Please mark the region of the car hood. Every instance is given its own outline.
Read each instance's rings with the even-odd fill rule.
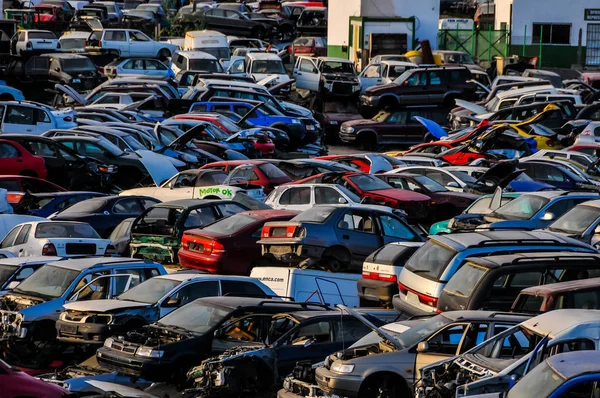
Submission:
[[[483,106],[465,100],[457,99],[456,100],[456,105],[459,107],[466,109],[471,112],[472,112],[477,115],[478,114],[482,114],[489,113],[489,110]]]
[[[378,85],[367,88],[367,89],[365,93],[367,95],[378,95],[381,93],[387,92],[388,91],[393,90],[398,87],[398,84],[393,83],[389,83],[389,84]]]
[[[388,189],[376,190],[366,192],[369,194],[377,195],[394,199],[402,201],[429,201],[430,197],[426,195],[408,190],[399,189],[393,188]]]
[[[490,179],[498,181],[498,187],[504,188],[512,181],[525,171],[522,169],[518,169],[518,162],[514,161],[505,161],[497,164],[489,169],[476,181],[475,186],[485,181]]]
[[[454,198],[464,199],[473,201],[481,197],[480,196],[480,195],[471,193],[461,192],[447,191],[449,192],[439,192],[439,194],[441,194],[445,196],[445,197]]]
[[[328,119],[332,121],[345,122],[358,120],[362,120],[362,116],[358,114],[350,113],[324,113]]]
[[[108,299],[104,300],[95,300],[67,303],[62,306],[67,310],[71,310],[85,312],[108,312],[128,308],[146,307],[152,304],[148,303],[145,303],[112,299]]]
[[[171,161],[167,157],[148,150],[139,150],[135,152],[139,157],[140,162],[142,163],[157,186],[161,185],[165,181],[175,175],[178,171]]]
[[[376,125],[381,123],[370,119],[365,119],[359,118],[361,119],[356,119],[345,122],[344,125],[346,127],[354,127],[361,126]]]
[[[435,138],[440,139],[443,137],[447,137],[449,135],[448,134],[440,125],[433,121],[419,116],[415,116],[414,119],[416,120],[424,126]]]
[[[306,108],[286,101],[279,101],[283,108],[288,111],[303,117],[310,118],[312,121],[313,117],[312,112]]]

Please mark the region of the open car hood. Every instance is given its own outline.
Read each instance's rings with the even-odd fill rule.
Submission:
[[[138,150],[134,152],[138,155],[141,164],[142,163],[157,186],[159,186],[165,181],[175,175],[178,171],[171,161],[170,161],[163,155],[158,154],[149,150]]]
[[[455,100],[457,106],[464,108],[476,114],[480,114],[489,113],[489,110],[483,106],[467,101],[459,99]]]
[[[87,100],[75,90],[69,86],[67,85],[55,84],[55,89],[72,100],[74,102],[83,106],[87,105]]]
[[[524,169],[518,169],[518,161],[505,161],[497,164],[488,169],[474,184],[474,186],[485,185],[485,181],[495,181],[497,187],[504,188],[511,182],[525,171]]]
[[[198,125],[185,132],[177,138],[167,145],[166,149],[173,151],[177,151],[177,146],[186,146],[190,142],[196,137],[203,133],[204,129],[204,125]],[[193,148],[187,148],[203,156],[211,162],[222,161],[222,159],[218,157],[207,151],[201,149],[194,146]],[[158,122],[155,128],[155,132],[161,143],[163,141],[160,138],[160,126]]]
[[[399,350],[402,350],[403,348],[395,339],[395,338],[390,335],[385,331],[375,325],[359,313],[346,306],[342,305],[338,305],[337,307],[355,317],[381,337],[382,339],[391,343],[395,347]]]
[[[424,126],[435,138],[440,139],[449,135],[440,125],[433,121],[419,116],[415,116],[414,119],[416,120]]]

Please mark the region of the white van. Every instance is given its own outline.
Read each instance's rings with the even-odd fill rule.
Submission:
[[[254,78],[257,82],[271,76],[277,76],[277,84],[286,82],[290,80],[290,78],[286,70],[282,60],[277,54],[258,52],[251,52],[246,55],[244,59],[238,59],[231,62],[228,71],[229,74],[234,74],[250,76]]]
[[[186,32],[183,49],[189,51],[202,51],[212,55],[222,62],[228,63],[230,56],[230,52],[229,50],[227,36],[217,31],[205,30],[200,31],[192,31]]]
[[[218,59],[212,55],[203,51],[178,51],[172,56],[171,61],[170,68],[173,72],[175,76],[179,73],[186,70],[203,71],[207,73],[224,73],[224,70]]]
[[[254,267],[251,272],[250,276],[256,278],[274,291],[279,296],[292,298],[297,302],[320,302],[332,306],[340,303],[350,307],[359,307],[359,300],[357,288],[357,283],[362,274],[340,273],[333,273],[325,271],[309,269],[300,269],[292,267]]]

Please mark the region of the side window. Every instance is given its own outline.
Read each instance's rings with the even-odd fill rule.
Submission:
[[[300,327],[293,335],[290,344],[295,346],[302,345],[309,345],[321,343],[329,343],[331,340],[331,324],[327,321],[320,321]]]
[[[7,107],[7,114],[5,118],[5,122],[14,124],[31,125],[35,124],[34,113],[34,108],[19,106],[15,106],[11,105]]]
[[[233,11],[228,10],[226,11],[225,12],[225,17],[231,19],[241,19],[239,14]]]
[[[134,62],[137,60],[129,60],[124,64],[123,64],[122,68],[125,69],[133,69],[134,67]]]
[[[380,77],[379,70],[379,66],[373,65],[371,66],[370,66],[365,70],[364,77],[367,78],[378,78]]]
[[[17,226],[11,230],[5,237],[0,245],[0,248],[6,248],[12,246],[15,239],[19,233],[20,229],[21,231],[21,226]]]
[[[484,323],[479,324],[473,323],[468,326],[462,345],[461,345],[459,354],[463,353],[480,344],[486,340],[488,328],[488,324]]]
[[[351,230],[358,232],[369,233],[375,233],[375,224],[372,215],[366,212],[352,211],[346,213],[342,219],[338,224],[338,227],[342,229]]]
[[[557,168],[553,167],[546,167],[546,165],[537,165],[538,170],[536,172],[540,172],[539,168],[540,169],[542,166],[545,172],[544,175],[544,179],[550,181],[563,182],[567,179],[565,175],[562,171]]]
[[[184,223],[184,228],[195,228],[204,226],[209,224],[216,220],[217,218],[213,208],[209,206],[206,207],[192,210],[191,210],[188,215]]]
[[[571,199],[567,199],[565,200],[560,200],[558,201],[547,209],[547,212],[554,213],[555,219],[561,216],[576,205],[582,201]]]
[[[116,214],[137,214],[142,212],[143,210],[135,198],[126,198],[120,200],[115,203],[113,207],[112,212]]]
[[[303,188],[291,188],[287,190],[283,194],[280,199],[280,204],[299,205],[310,204],[311,188],[301,187]]]
[[[367,334],[371,332],[371,329],[369,328],[363,323],[357,319],[353,318],[345,318],[341,320],[337,320],[333,322],[334,330],[334,334],[333,338],[335,342],[353,342],[359,340]]]
[[[224,203],[217,205],[217,206],[221,214],[225,217],[227,217],[238,213],[246,210],[247,209],[241,207],[238,205],[234,203]]]
[[[107,270],[102,272],[97,272],[85,275],[79,282],[73,291],[74,293],[81,289],[82,289],[77,298],[77,301],[95,300],[102,299],[106,299],[109,297],[110,285],[110,278],[106,277],[102,278],[101,277],[108,274]],[[87,283],[93,282],[84,288],[83,288]],[[98,281],[94,279],[99,278]]]
[[[437,171],[431,170],[427,170],[425,173],[426,176],[431,178],[441,184],[445,186],[449,183],[455,181],[452,178],[444,173]]]
[[[429,84],[433,86],[440,85],[442,84],[442,76],[443,72],[439,71],[431,71],[427,74],[429,74]]]
[[[302,59],[300,62],[300,71],[303,72],[312,73],[316,73],[318,72],[314,65],[311,61],[306,59]]]
[[[266,337],[267,331],[264,321],[264,316],[258,315],[254,316],[248,316],[238,320],[223,329],[222,338],[229,340],[257,342],[264,341]]]
[[[567,301],[566,305],[560,308],[592,309],[600,309],[600,292],[596,290],[592,290],[588,291],[576,291],[572,292],[572,298],[570,297]]]
[[[466,324],[460,324],[456,325],[452,325],[442,330],[428,340],[429,347],[429,351],[435,353],[451,355],[456,355],[460,343],[467,326]]]
[[[246,296],[265,297],[265,293],[262,289],[255,284],[251,282],[242,281],[226,280],[221,280],[222,296],[228,295],[233,296],[239,295]]]
[[[207,281],[203,282],[193,283],[189,284],[180,289],[175,293],[169,299],[173,298],[179,300],[179,306],[186,304],[199,298],[208,297],[219,296],[219,281]]]
[[[129,285],[129,289],[136,286],[145,281],[146,277],[145,270],[143,269],[124,269],[120,270],[115,270],[114,274],[131,274],[131,281]],[[118,295],[124,292],[127,287],[128,278],[124,276],[115,278],[116,285],[115,286],[115,295]]]
[[[151,40],[147,37],[147,36],[140,32],[130,31],[132,32],[129,32],[130,37],[130,41],[135,41],[146,42]]]
[[[386,121],[386,123],[391,124],[406,124],[407,120],[407,112],[394,112]]]
[[[139,200],[141,203],[144,209],[146,209],[152,206],[157,203],[159,202],[156,200],[145,198],[140,198]]]
[[[104,38],[105,41],[119,41],[123,42],[126,41],[126,35],[125,31],[109,31],[105,33]]]
[[[25,224],[19,233],[15,241],[14,245],[18,245],[26,243],[28,238],[29,232],[31,228],[31,224]]]
[[[8,143],[0,143],[0,158],[17,158],[21,156],[20,152],[17,149],[17,148],[12,145]]]
[[[383,233],[386,236],[402,239],[410,240],[414,238],[414,234],[409,230],[407,226],[397,219],[388,215],[381,215],[379,218],[381,222]]]
[[[315,194],[315,204],[340,204],[340,199],[344,199],[342,195],[336,190],[332,188],[328,187],[316,187],[314,192]]]
[[[426,72],[414,72],[406,81],[406,85],[409,86],[425,86],[427,83],[427,77]]]

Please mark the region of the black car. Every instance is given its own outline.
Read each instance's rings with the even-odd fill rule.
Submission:
[[[115,249],[115,254],[124,257],[130,257],[130,250],[129,246],[131,238],[131,227],[135,218],[127,218],[114,228],[112,232],[108,238]]]
[[[106,196],[105,194],[94,192],[87,192],[70,191],[66,192],[38,193],[26,193],[17,204],[13,205],[15,214],[26,214],[45,218],[55,213],[57,213],[79,202],[93,198]]]
[[[110,236],[114,228],[125,219],[136,217],[151,206],[161,202],[157,199],[152,197],[138,196],[109,196],[90,199],[75,204],[53,217],[53,220],[72,221],[77,221],[89,223],[98,233],[101,237],[106,238]]]
[[[314,36],[327,37],[327,25],[328,13],[327,8],[313,7],[306,7],[297,20],[296,29],[299,35],[304,36]]]
[[[272,37],[278,33],[276,27],[261,21],[256,21],[249,18],[245,15],[237,11],[220,8],[210,8],[202,11],[206,22],[206,29],[215,30],[228,35],[236,35],[261,39]]]
[[[48,172],[47,180],[70,190],[88,190],[108,193],[112,191],[112,179],[118,168],[109,162],[99,160],[79,154],[72,149],[50,138],[27,134],[2,134],[2,139],[14,141],[24,147],[32,154],[43,158]]]
[[[322,305],[311,303],[297,303],[256,298],[223,296],[200,298],[177,309],[155,323],[130,332],[125,335],[107,339],[102,348],[98,349],[96,357],[99,364],[107,369],[153,381],[183,381],[188,370],[209,356],[222,353],[229,349],[245,345],[253,347],[260,346],[270,337],[278,338],[283,335],[276,327],[272,331],[270,327],[273,316],[277,313],[328,309]]]
[[[314,110],[314,117],[320,124],[325,131],[326,142],[330,144],[335,144],[340,142],[338,134],[343,123],[355,120],[362,119],[358,105],[353,99],[325,99],[320,96],[314,96],[309,109]]]

